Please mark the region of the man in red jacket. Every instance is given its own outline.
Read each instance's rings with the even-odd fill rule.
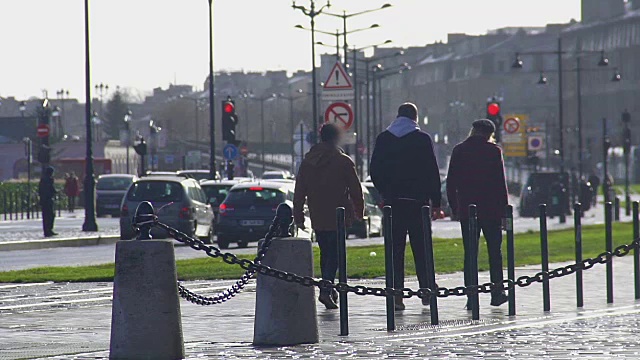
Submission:
[[[464,246],[466,254],[472,241],[479,241],[480,229],[483,233],[487,244],[489,257],[491,282],[501,285],[503,281],[502,264],[502,221],[508,201],[508,195],[501,148],[494,143],[493,138],[495,131],[495,125],[489,120],[483,119],[474,121],[470,135],[466,140],[455,147],[451,157],[447,179],[447,195],[453,213],[460,218]],[[476,204],[478,215],[478,234],[469,234],[469,216],[468,209],[471,204]],[[496,306],[504,304],[508,299],[503,290],[492,291],[491,305]],[[469,285],[471,277],[467,256],[465,256],[464,272],[465,276],[465,285]],[[467,309],[471,308],[467,302]]]

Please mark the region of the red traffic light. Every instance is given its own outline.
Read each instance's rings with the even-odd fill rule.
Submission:
[[[500,105],[497,103],[492,103],[494,102],[487,104],[487,114],[490,116],[498,116],[500,113]]]
[[[234,113],[235,107],[233,103],[231,102],[226,102],[224,105],[223,110],[226,114],[230,114]]]

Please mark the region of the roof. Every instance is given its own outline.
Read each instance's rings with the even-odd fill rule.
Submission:
[[[180,176],[147,176],[139,178],[136,182],[160,181],[180,182],[183,182],[189,180],[195,181],[194,179],[182,177]]]
[[[99,178],[121,178],[123,177],[136,178],[136,176],[131,174],[102,174],[104,175],[100,175]]]
[[[235,185],[239,183],[243,182],[243,180],[232,180],[225,179],[221,180],[206,180],[201,182],[200,185],[204,187],[204,186],[225,185]]]
[[[271,189],[276,189],[291,188],[292,183],[281,182],[261,181],[254,181],[252,182],[243,182],[235,185],[233,189],[246,189],[254,187],[259,187]]]

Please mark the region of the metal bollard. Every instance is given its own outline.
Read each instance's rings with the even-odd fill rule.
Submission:
[[[7,202],[7,195],[6,191],[3,191],[3,212],[5,222],[7,219],[7,209],[8,211]]]
[[[336,209],[337,233],[337,248],[338,260],[339,282],[345,284],[347,283],[347,271],[346,248],[346,235],[345,212],[345,207],[340,207]],[[345,336],[349,335],[348,314],[348,301],[347,297],[348,293],[343,290],[339,292],[340,322],[340,336]]]
[[[387,289],[394,288],[394,263],[393,256],[394,258],[392,232],[392,208],[386,205],[383,209],[383,224],[385,255],[385,285]],[[395,331],[395,299],[393,293],[388,293],[386,297],[387,329],[387,331]]]
[[[14,210],[13,203],[13,193],[9,193],[9,220],[13,220],[13,208]]]
[[[582,262],[583,253],[582,246],[582,235],[581,212],[581,203],[575,203],[574,206],[574,226],[575,248],[575,262],[578,264]],[[583,297],[583,271],[580,267],[576,271],[576,297],[577,307],[581,308],[584,304]]]
[[[638,247],[634,247],[633,251],[634,267],[634,278],[635,300],[640,299],[640,251],[638,251]],[[633,201],[633,241],[637,240],[640,236],[640,203],[637,201]]]
[[[435,276],[435,268],[433,248],[431,213],[430,206],[424,206],[422,209],[422,219],[424,242],[424,257],[428,284],[427,285],[434,293],[430,298],[430,309],[431,325],[438,325],[439,321],[439,317],[437,297],[437,286]]]
[[[621,211],[620,205],[620,201],[619,197],[615,197],[614,202],[614,219],[616,222],[620,221]]]
[[[20,213],[20,219],[23,220],[24,218],[24,197],[22,192],[20,192],[20,197],[19,195],[20,203],[19,201]]]
[[[612,220],[612,210],[613,205],[610,201],[605,204],[605,239],[606,243],[605,246],[607,252],[613,252]],[[607,303],[613,303],[614,294],[613,293],[613,261],[606,262],[606,276],[607,298]]]
[[[469,240],[468,248],[469,250],[467,255],[470,269],[468,269],[468,275],[471,283],[469,285],[474,286],[478,286],[478,264],[479,232],[477,214],[477,209],[476,205],[472,204],[469,207]],[[473,293],[469,297],[472,307],[472,320],[479,320],[480,317],[479,312],[479,297],[478,293]]]
[[[516,277],[515,276],[515,249],[514,232],[513,209],[513,205],[507,205],[506,210],[506,227],[507,249],[508,278],[513,286],[509,290],[509,302],[508,307],[509,315],[512,316],[516,315],[516,307],[515,284]]]
[[[548,236],[547,223],[547,205],[542,203],[539,207],[540,225],[541,253],[541,263],[543,272],[548,272],[549,270]],[[550,299],[549,278],[545,278],[542,283],[543,293],[543,308],[545,312],[549,312],[551,308]]]

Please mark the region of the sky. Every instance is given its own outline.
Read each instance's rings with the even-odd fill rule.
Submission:
[[[156,87],[167,87],[170,83],[191,84],[200,89],[208,71],[208,0],[90,0],[90,18],[92,69],[92,84],[104,83],[114,89],[118,86],[143,94]],[[0,97],[14,96],[20,99],[41,95],[45,88],[53,98],[57,89],[68,89],[72,97],[84,99],[84,0],[0,0]],[[359,47],[393,40],[393,46],[416,46],[446,39],[447,33],[483,34],[488,30],[508,26],[538,26],[550,23],[566,22],[580,17],[580,0],[333,0],[330,12],[356,12],[380,7],[387,2],[392,4],[392,8],[351,18],[348,25],[352,30],[379,24],[379,28],[356,33],[349,37],[349,43]],[[214,61],[216,70],[243,70],[247,71],[286,70],[290,72],[311,68],[310,33],[293,27],[298,24],[309,27],[309,19],[298,10],[292,10],[290,0],[214,0]],[[321,15],[316,18],[316,29],[333,32],[342,27],[340,19]],[[335,37],[319,34],[317,40],[329,44],[335,44]],[[298,0],[296,4],[308,6],[310,0]],[[319,52],[333,52],[330,48],[318,47]]]

